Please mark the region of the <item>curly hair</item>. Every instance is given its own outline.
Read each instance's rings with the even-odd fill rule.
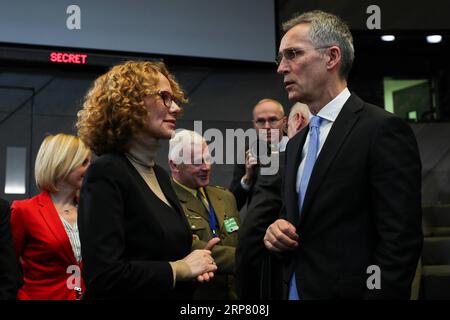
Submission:
[[[144,103],[144,95],[154,94],[157,90],[159,72],[167,78],[173,91],[173,95],[179,102],[187,102],[184,93],[175,79],[169,72],[163,62],[135,61],[128,61],[122,64],[114,66],[105,74],[97,78],[85,97],[82,109],[78,112],[76,125],[80,139],[98,155],[110,152],[127,152],[127,146],[133,136],[145,127],[145,122],[148,112]]]

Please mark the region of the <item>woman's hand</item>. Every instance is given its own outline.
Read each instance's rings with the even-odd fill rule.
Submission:
[[[214,277],[214,272],[218,269],[211,254],[212,248],[221,240],[218,238],[212,238],[205,247],[205,249],[201,249],[195,250],[188,255],[184,258],[173,263],[175,269],[177,281],[183,281],[190,280],[196,278],[200,282],[208,281]]]
[[[208,272],[197,276],[197,281],[202,282],[207,282],[214,277],[214,272]],[[205,247],[205,250],[209,250],[211,251],[214,246],[219,242],[220,242],[220,238],[214,238],[210,240]],[[216,265],[214,261],[213,259],[213,264]]]

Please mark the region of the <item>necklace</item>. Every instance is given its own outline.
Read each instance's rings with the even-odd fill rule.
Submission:
[[[65,215],[69,215],[73,210],[77,208],[77,206],[69,205],[74,207],[68,207],[64,208],[63,206],[62,210]]]

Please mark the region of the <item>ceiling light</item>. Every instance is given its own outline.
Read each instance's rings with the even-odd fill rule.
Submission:
[[[428,43],[440,43],[442,40],[442,36],[440,35],[430,35],[426,37]]]
[[[381,38],[383,41],[389,41],[387,42],[393,41],[395,40],[395,36],[393,35],[382,35]]]

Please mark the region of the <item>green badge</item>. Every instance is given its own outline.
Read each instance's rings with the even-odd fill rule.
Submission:
[[[239,230],[239,226],[238,226],[236,221],[235,218],[232,217],[224,220],[224,224],[225,228],[228,233],[231,233],[235,231]]]

